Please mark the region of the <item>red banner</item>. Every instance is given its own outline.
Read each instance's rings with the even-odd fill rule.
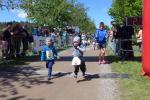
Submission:
[[[142,37],[143,35],[142,48],[142,64],[143,70],[142,68],[143,75],[147,75],[150,79],[150,48],[149,44],[150,40],[150,11],[149,13],[150,9],[150,0],[143,0],[143,4],[144,2],[143,7],[144,7],[143,10],[144,11],[143,14],[143,33]]]

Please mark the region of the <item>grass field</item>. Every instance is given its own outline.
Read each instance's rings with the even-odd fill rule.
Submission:
[[[126,61],[122,64],[117,58],[113,58],[115,59],[113,60],[111,66],[112,64],[112,68],[113,72],[124,74],[128,74],[129,76],[129,78],[123,79],[117,79],[119,86],[119,88],[121,92],[120,94],[121,100],[150,100],[150,80],[146,79],[148,78],[141,75],[141,73],[142,64],[141,63],[141,55],[139,53],[135,53],[135,59],[132,61]],[[112,60],[112,58],[109,59]],[[111,54],[110,52],[109,54]]]

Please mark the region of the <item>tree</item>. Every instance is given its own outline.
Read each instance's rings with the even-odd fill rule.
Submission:
[[[67,26],[76,26],[80,27],[80,30],[84,31],[88,31],[90,32],[94,30],[95,30],[95,25],[87,15],[87,10],[84,6],[84,5],[78,2],[76,1],[78,0],[0,0],[0,7],[1,9],[5,8],[9,9],[20,8],[24,10],[27,14],[28,19],[37,24],[41,26],[46,25],[52,28],[56,27],[63,28]]]
[[[21,8],[22,8],[27,12],[28,16],[28,18],[37,23],[43,25],[45,24],[51,27],[61,27],[61,28],[65,27],[69,25],[70,26],[79,26],[81,30],[84,30],[85,25],[93,25],[91,26],[86,26],[94,29],[95,25],[90,23],[94,23],[88,18],[85,7],[84,8],[83,4],[79,3],[74,4],[74,1],[62,0],[22,0],[22,3]],[[92,30],[90,29],[89,29],[87,30]]]
[[[81,31],[92,33],[95,31],[96,27],[94,23],[87,15],[87,8],[85,8],[83,4],[79,3],[76,3],[72,9],[71,8],[72,14],[72,18],[71,22],[68,22],[72,25],[75,26],[79,26]]]
[[[0,0],[0,8],[3,9],[5,8],[9,10],[9,9],[13,9],[18,7],[20,3],[20,0]]]
[[[108,12],[111,17],[112,15],[112,17],[114,20],[115,21],[119,23],[122,23],[125,17],[132,16],[142,16],[142,0],[113,0],[112,6],[109,10]]]
[[[66,0],[23,0],[22,3],[21,8],[22,8],[27,12],[28,16],[28,18],[35,22],[36,22],[42,25],[45,24],[46,24],[52,27],[58,26],[62,26],[60,25],[64,23],[59,21],[62,21],[61,18],[64,18],[65,20],[64,16],[60,16],[63,14],[61,13],[65,14],[64,11],[66,11],[66,10],[68,6],[66,2]]]
[[[107,25],[105,25],[105,29],[108,30],[110,30],[110,27]]]

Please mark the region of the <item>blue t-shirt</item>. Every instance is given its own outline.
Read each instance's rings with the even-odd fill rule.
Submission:
[[[95,34],[95,38],[98,44],[99,43],[106,43],[107,35],[107,30],[99,29],[97,29]]]
[[[43,47],[41,54],[41,61],[53,61],[57,59],[57,53],[54,46],[53,45],[49,46],[47,46],[47,45]]]

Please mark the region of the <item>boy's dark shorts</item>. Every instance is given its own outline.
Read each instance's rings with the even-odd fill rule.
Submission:
[[[99,43],[98,46],[99,44],[99,49],[104,48],[106,48],[106,43]]]

